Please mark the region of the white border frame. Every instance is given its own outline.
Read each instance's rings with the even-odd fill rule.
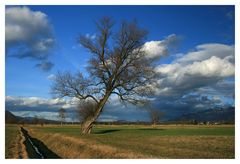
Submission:
[[[135,0],[119,0],[121,1],[108,0],[52,0],[0,0],[0,38],[0,101],[0,127],[1,131],[0,136],[0,158],[1,162],[8,163],[17,162],[24,163],[30,163],[35,162],[39,163],[43,161],[39,160],[6,160],[5,157],[5,107],[5,27],[5,5],[235,5],[235,112],[235,160],[228,159],[224,160],[218,159],[213,161],[204,159],[198,160],[194,160],[190,159],[186,160],[159,160],[155,159],[149,160],[111,160],[102,160],[98,161],[94,160],[70,160],[69,162],[77,163],[82,162],[90,162],[111,163],[122,163],[129,162],[146,163],[146,162],[157,163],[164,162],[169,163],[182,162],[186,163],[201,162],[209,162],[224,163],[229,162],[234,163],[239,162],[240,154],[240,144],[238,140],[240,133],[239,129],[240,123],[240,114],[238,110],[240,106],[238,98],[240,98],[239,88],[240,80],[239,74],[240,70],[240,44],[239,46],[240,32],[239,33],[240,26],[239,21],[240,15],[240,4],[239,0],[191,0],[193,1],[185,0],[149,0],[145,1]],[[65,163],[65,160],[51,160],[54,162]]]

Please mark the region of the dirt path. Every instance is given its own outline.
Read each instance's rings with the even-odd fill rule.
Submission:
[[[6,152],[7,154],[8,155],[4,154],[6,155],[6,159],[26,159],[28,158],[25,145],[24,146],[25,137],[24,137],[20,127],[17,127],[16,133],[14,137],[15,137],[12,143],[11,142],[11,147],[8,148],[8,152]]]
[[[29,132],[22,127],[21,126],[21,131],[22,135],[24,138],[23,144],[24,144],[26,149],[27,157],[33,159],[46,159],[44,158],[51,159],[55,159],[60,158],[57,154],[52,151],[41,141],[35,138],[34,138],[27,133]],[[19,157],[21,157],[20,155]]]
[[[18,133],[19,133],[17,137],[17,154],[16,152],[17,157],[15,158],[22,159],[27,159],[28,157],[28,155],[26,151],[26,146],[24,145],[25,139],[25,138],[22,132],[20,126],[19,129]]]

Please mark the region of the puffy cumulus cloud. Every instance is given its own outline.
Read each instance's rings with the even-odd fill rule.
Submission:
[[[165,96],[174,95],[184,95],[184,94],[199,88],[208,86],[213,85],[226,78],[234,76],[234,62],[231,61],[234,57],[234,51],[233,46],[222,45],[220,46],[217,44],[205,44],[209,46],[203,46],[206,48],[204,52],[201,50],[194,52],[189,53],[174,61],[170,64],[160,65],[156,68],[156,72],[158,73],[160,78],[158,80],[159,89],[157,91],[158,95],[167,95]],[[218,48],[218,53],[215,52],[215,48]]]
[[[46,14],[42,12],[38,11],[33,11],[26,7],[6,7],[5,18],[6,21],[5,26],[5,32],[7,55],[12,56],[19,58],[30,58],[38,60],[47,60],[50,53],[50,51],[53,47],[55,42],[53,35],[53,31]],[[46,71],[46,67],[38,67]],[[52,67],[54,65],[51,63]],[[50,69],[50,67],[47,68]]]
[[[195,62],[192,64],[187,66],[186,69],[190,70],[185,72],[187,73],[185,74],[193,75],[197,75],[205,77],[218,77],[223,78],[231,76],[235,75],[234,74],[234,66],[227,58],[221,59],[217,57],[213,56],[211,58],[200,62]]]
[[[156,84],[154,85],[157,96],[153,102],[153,105],[162,110],[166,113],[166,118],[173,119],[180,115],[188,113],[193,113],[202,110],[213,109],[217,107],[226,107],[230,105],[234,102],[234,72],[235,68],[234,63],[234,46],[219,44],[205,44],[197,46],[195,51],[183,54],[179,57],[169,64],[164,64],[157,66],[155,71],[159,75]]]
[[[215,43],[212,43],[208,44],[204,44],[196,46],[196,51],[190,52],[184,55],[175,62],[181,62],[181,63],[185,62],[189,62],[189,63],[198,61],[202,61],[210,58],[214,56],[220,58],[220,59],[224,59],[224,58],[228,57],[229,61],[231,58],[232,64],[234,61],[234,46],[230,45],[220,44]]]
[[[146,42],[144,45],[144,48],[143,48],[146,53],[148,58],[153,58],[161,56],[166,56],[167,54],[167,49],[164,45],[163,46],[161,41],[160,41],[148,41],[150,42]]]
[[[6,42],[11,43],[22,41],[29,41],[35,38],[32,37],[36,35],[42,36],[40,35],[49,36],[50,34],[50,30],[51,30],[48,22],[47,15],[41,12],[37,11],[32,11],[27,7],[8,7],[5,14],[6,18]]]
[[[46,38],[48,39],[41,40],[35,44],[33,46],[34,50],[35,50],[40,53],[48,52],[49,48],[53,46],[54,42],[55,41],[51,38]],[[43,58],[44,58],[44,56],[40,57]]]
[[[174,34],[172,34],[168,36],[163,40],[159,41],[152,41],[146,42],[143,46],[143,50],[146,52],[147,56],[145,57],[150,58],[157,58],[168,55],[171,48],[175,48],[179,43],[180,39],[181,38]]]

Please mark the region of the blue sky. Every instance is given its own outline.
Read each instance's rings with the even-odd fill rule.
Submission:
[[[207,97],[208,103],[204,104],[210,107],[218,105],[224,106],[229,105],[234,105],[234,72],[231,71],[234,66],[234,26],[234,6],[6,6],[6,96],[10,96],[12,101],[22,101],[30,97],[35,97],[42,99],[48,100],[53,97],[49,93],[52,82],[51,78],[58,71],[67,71],[75,72],[79,70],[87,75],[85,68],[90,54],[82,47],[77,44],[76,40],[79,35],[87,35],[94,39],[96,34],[95,30],[94,21],[104,16],[109,16],[113,18],[116,23],[113,29],[117,30],[118,26],[123,20],[130,21],[136,19],[140,26],[147,29],[149,33],[146,43],[151,42],[153,46],[160,41],[162,42],[158,46],[168,49],[168,53],[162,57],[157,66],[159,73],[165,73],[160,82],[163,87],[158,93],[156,97],[155,105],[170,108],[177,113],[182,113],[191,111],[197,107],[205,103],[196,101],[203,97]],[[119,109],[123,106],[119,104],[110,103],[106,113],[109,118],[137,120],[135,119],[147,119],[144,112],[138,112],[132,107],[127,107],[130,114],[122,113],[118,111],[114,113],[109,112],[112,107],[117,104]],[[176,107],[181,100],[188,104],[183,107],[187,110],[177,109],[174,105],[170,107],[167,102],[175,102]],[[167,40],[175,38],[178,42],[176,47],[170,50]],[[20,27],[23,31],[20,36],[15,36],[11,30],[17,30],[11,27]],[[179,77],[181,86],[171,81],[174,72]],[[192,95],[196,95],[199,97],[190,102],[185,102],[184,97],[189,96],[191,101]],[[24,113],[24,111],[18,111],[18,106],[14,106],[9,105],[9,108],[14,108],[14,112]],[[27,52],[19,53],[23,45]],[[173,72],[166,72],[169,68],[177,70]],[[40,45],[44,45],[45,49],[35,48]],[[184,80],[191,83],[187,86]],[[194,70],[196,68],[202,69],[202,71]],[[29,109],[28,115],[33,115]],[[132,118],[132,113],[136,113],[134,118]],[[193,71],[189,72],[185,69],[190,69]],[[217,71],[223,69],[228,71]],[[209,66],[214,68],[209,70]],[[32,25],[35,21],[36,26]],[[6,102],[10,101],[7,97]],[[19,18],[22,13],[24,15]],[[161,52],[157,53],[161,56]],[[189,74],[192,76],[185,76]]]

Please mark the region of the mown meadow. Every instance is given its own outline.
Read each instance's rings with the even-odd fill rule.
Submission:
[[[29,134],[33,137],[41,141],[53,152],[62,158],[165,158],[169,159],[192,158],[235,158],[235,132],[234,125],[159,125],[155,126],[145,125],[98,125],[94,127],[92,134],[88,135],[82,135],[80,132],[80,125],[65,125],[61,126],[57,125],[46,125],[42,126],[38,125],[28,125],[23,128],[28,130]],[[10,146],[8,146],[15,142],[9,140],[15,140],[14,135],[17,134],[17,127],[14,131],[14,126],[6,125],[6,154],[9,154]]]

